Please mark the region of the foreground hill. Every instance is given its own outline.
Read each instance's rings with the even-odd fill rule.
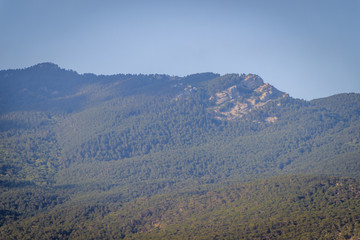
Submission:
[[[0,238],[5,239],[360,239],[360,181],[344,178],[316,177],[291,175],[255,181],[249,183],[235,184],[213,190],[185,190],[169,193],[158,194],[148,198],[140,198],[122,203],[114,193],[99,192],[95,195],[75,198],[62,203],[67,196],[56,196],[49,192],[45,193],[46,205],[36,209],[34,203],[37,196],[29,193],[33,190],[29,187],[25,187],[14,192],[24,201],[25,197],[33,200],[24,202],[29,205],[33,205],[33,209],[22,209],[8,198],[9,192],[2,193],[1,197],[7,200],[8,211],[7,224],[0,228]]]
[[[0,198],[3,229],[11,229],[12,234],[25,234],[30,220],[38,223],[38,227],[59,211],[67,211],[73,206],[89,208],[92,216],[102,218],[117,211],[127,211],[125,205],[145,197],[157,199],[162,194],[177,197],[177,193],[184,191],[208,191],[233,184],[280,175],[299,174],[345,177],[357,179],[360,175],[360,94],[346,93],[310,101],[296,99],[266,83],[259,76],[252,74],[229,74],[221,76],[213,73],[203,73],[180,77],[164,75],[141,75],[121,74],[109,76],[82,74],[62,69],[51,63],[44,63],[25,69],[0,71],[0,181],[3,193]],[[74,210],[68,221],[75,221],[82,213]],[[71,222],[71,231],[62,233],[67,237],[80,226]],[[174,226],[183,223],[174,216]],[[115,234],[127,237],[123,230]],[[262,194],[263,188],[253,194]],[[12,227],[19,225],[18,233]],[[102,210],[95,207],[99,202]],[[114,203],[117,209],[109,208]],[[223,208],[232,209],[229,204]]]

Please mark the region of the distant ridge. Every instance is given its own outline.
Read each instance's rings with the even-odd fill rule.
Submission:
[[[36,64],[28,68],[32,69],[31,68],[47,69],[60,69],[60,68],[57,64],[50,62],[44,62],[42,63]]]

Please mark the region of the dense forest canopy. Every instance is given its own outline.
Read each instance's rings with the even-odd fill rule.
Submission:
[[[255,74],[226,74],[202,73],[181,77],[157,74],[151,75],[120,74],[108,76],[78,73],[62,69],[53,63],[42,63],[26,69],[0,71],[0,238],[19,239],[96,239],[100,238],[115,239],[153,238],[180,239],[186,238],[203,239],[264,239],[268,238],[285,239],[313,238],[318,239],[347,239],[359,237],[359,222],[360,124],[360,93],[345,93],[310,101],[296,99],[268,84]]]

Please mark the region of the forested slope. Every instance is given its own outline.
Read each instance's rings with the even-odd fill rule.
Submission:
[[[21,208],[14,204],[14,199],[5,198],[6,192],[2,193],[1,197],[8,208],[7,224],[0,228],[0,237],[8,239],[351,239],[356,239],[360,237],[360,208],[360,184],[359,180],[339,178],[290,175],[247,183],[236,184],[211,190],[207,190],[200,185],[195,188],[169,193],[158,194],[148,198],[139,198],[122,203],[118,195],[102,192],[68,200],[66,195],[61,197],[50,192],[35,190],[46,197],[42,200],[43,206],[34,205],[37,199],[37,195],[31,195],[28,187],[12,193],[22,196],[17,202],[23,201],[29,204],[27,209]],[[37,214],[33,216],[35,209]]]
[[[84,228],[90,227],[94,218],[114,215],[116,211],[128,211],[129,204],[145,197],[161,202],[161,196],[170,196],[175,199],[178,193],[190,188],[196,191],[192,197],[196,199],[203,190],[205,195],[220,187],[281,175],[306,174],[326,176],[321,181],[335,181],[333,177],[349,177],[358,180],[360,171],[360,94],[348,93],[310,101],[295,99],[266,83],[257,75],[200,73],[182,77],[163,75],[141,75],[121,74],[109,76],[82,74],[59,68],[56,64],[44,63],[25,69],[0,71],[0,143],[1,223],[5,232],[11,229],[11,234],[25,234],[27,225],[35,220],[45,232],[44,221],[59,211],[75,211],[68,216],[71,224],[59,233],[50,226],[49,231],[73,238],[81,220]],[[231,212],[232,205],[215,208],[210,211]],[[169,237],[168,230],[148,233]],[[110,233],[127,238],[129,232],[123,231]],[[290,185],[286,187],[284,198],[293,191]],[[174,226],[185,224],[174,216]],[[259,238],[279,236],[273,232],[269,235],[258,235]],[[248,195],[254,196],[266,190],[262,188]],[[326,194],[331,186],[325,184],[322,194]],[[351,236],[355,234],[355,230],[348,232],[341,227],[342,231]],[[299,181],[314,181],[306,177],[299,177]],[[82,218],[83,210],[77,213],[77,208],[84,209],[86,217]],[[16,232],[13,227],[17,224],[23,226]],[[137,237],[150,237],[135,231]],[[347,197],[353,205],[357,194],[355,198]],[[327,202],[325,209],[329,209],[331,204]],[[254,213],[245,211],[246,217]],[[308,229],[307,218],[303,226]],[[222,229],[212,229],[215,234]],[[352,218],[354,224],[359,221]]]

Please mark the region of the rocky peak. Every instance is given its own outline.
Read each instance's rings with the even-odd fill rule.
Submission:
[[[263,106],[272,101],[275,101],[288,96],[288,94],[280,91],[268,83],[264,83],[262,79],[258,76],[253,74],[249,74],[238,84],[232,86],[222,91],[220,91],[211,96],[210,100],[214,101],[214,106],[210,107],[208,110],[214,113],[217,119],[224,120],[235,120],[241,118],[253,110],[262,106]],[[278,118],[275,116],[269,116],[267,122],[275,122]]]
[[[259,94],[259,99],[262,101],[274,100],[279,98],[283,96],[285,93],[280,91],[271,85],[267,83],[260,86],[253,91]]]
[[[241,83],[242,86],[244,87],[252,90],[257,88],[264,84],[264,82],[262,78],[254,74],[248,74]]]

